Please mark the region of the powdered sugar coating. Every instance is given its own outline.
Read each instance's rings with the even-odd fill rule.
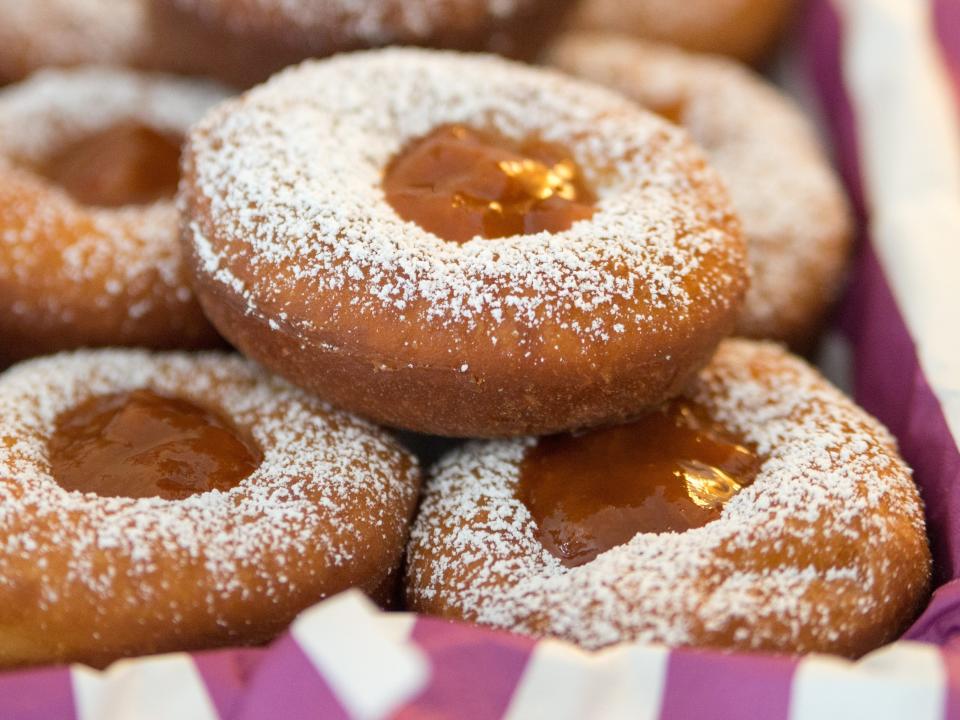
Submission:
[[[414,460],[382,431],[320,403],[237,356],[221,354],[153,354],[137,351],[99,351],[60,355],[19,365],[0,376],[0,596],[10,598],[29,591],[39,621],[88,606],[99,599],[113,617],[91,619],[86,630],[129,626],[129,617],[146,611],[145,638],[167,623],[166,638],[212,624],[240,634],[244,624],[256,629],[283,612],[292,597],[305,605],[320,598],[318,593],[339,591],[351,572],[366,576],[364,588],[373,591],[395,566],[420,481]],[[109,498],[63,490],[52,477],[46,443],[58,415],[92,397],[143,388],[186,399],[219,412],[252,438],[264,454],[260,467],[228,492],[210,491],[181,500]],[[0,621],[0,660],[5,660],[7,631]],[[237,604],[250,603],[238,618]],[[182,588],[183,579],[192,578],[194,586]]]
[[[70,66],[90,63],[124,65],[137,61],[150,41],[148,5],[146,0],[0,0],[0,79],[20,79],[37,69],[49,66]]]
[[[375,2],[368,0],[173,0],[177,5],[209,19],[216,19],[232,30],[242,32],[270,31],[325,36],[333,33],[371,45],[421,41],[448,30],[450,26],[466,20],[479,24],[487,20],[508,18],[537,4],[540,0],[382,0]]]
[[[450,328],[443,345],[454,359],[465,342],[526,356],[532,366],[556,350],[542,329],[548,326],[575,338],[578,354],[623,333],[663,333],[666,315],[696,327],[695,306],[731,309],[742,285],[742,248],[721,185],[683,133],[609,92],[554,74],[490,57],[404,49],[349,54],[296,67],[212,113],[190,135],[181,190],[188,242],[202,276],[249,313],[289,332],[329,338],[332,343],[351,342],[357,315],[411,328]],[[596,215],[561,232],[450,244],[398,217],[384,199],[380,178],[389,161],[407,142],[451,121],[516,137],[534,135],[569,146],[599,195]],[[507,328],[522,336],[515,347],[496,346]],[[320,299],[335,297],[319,311]],[[403,357],[405,346],[389,350]]]
[[[729,501],[718,520],[685,533],[641,534],[580,567],[568,570],[541,546],[529,511],[515,494],[520,462],[535,439],[471,444],[448,455],[433,470],[408,548],[408,594],[414,606],[516,631],[564,637],[591,649],[626,640],[802,652],[816,650],[858,654],[894,636],[917,608],[929,582],[929,557],[919,496],[888,432],[834,389],[816,371],[774,345],[737,340],[723,343],[714,361],[701,374],[688,394],[733,432],[754,444],[764,463],[754,483]]]
[[[83,205],[30,169],[58,151],[109,127],[131,121],[165,134],[182,137],[194,121],[226,94],[213,84],[104,68],[44,71],[26,81],[0,91],[0,173],[5,177],[0,192],[0,290],[6,304],[2,311],[21,318],[24,324],[63,326],[116,315],[112,328],[87,341],[118,343],[137,336],[137,328],[146,316],[188,338],[201,321],[184,270],[178,242],[178,213],[170,200],[143,206],[100,208]]]
[[[810,123],[793,103],[774,88],[735,62],[614,36],[582,34],[563,37],[550,51],[551,64],[620,91],[647,107],[672,114],[707,151],[711,163],[726,182],[748,240],[752,279],[738,331],[746,336],[778,339],[801,344],[808,341],[839,290],[852,238],[851,215],[839,181],[824,156]]]

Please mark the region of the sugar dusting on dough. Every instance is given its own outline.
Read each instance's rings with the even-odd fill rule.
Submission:
[[[332,409],[237,357],[223,354],[151,354],[138,351],[99,351],[60,355],[19,365],[0,376],[0,588],[16,592],[24,573],[9,570],[26,561],[39,587],[36,594],[41,612],[67,593],[92,594],[132,605],[167,597],[176,603],[176,577],[158,575],[157,568],[202,562],[204,573],[194,604],[214,610],[221,599],[255,594],[267,598],[296,590],[298,579],[309,581],[318,564],[312,559],[321,554],[327,567],[348,567],[365,559],[372,538],[405,536],[406,510],[418,488],[416,464],[411,459],[404,474],[398,470],[404,454],[384,431]],[[52,478],[46,444],[58,414],[92,397],[140,388],[185,398],[218,410],[249,434],[265,454],[262,464],[236,487],[226,492],[210,491],[181,500],[111,498],[66,491]],[[241,569],[248,581],[236,580]],[[108,561],[93,564],[104,553]]]
[[[0,0],[0,77],[17,78],[43,67],[92,63],[122,65],[137,60],[151,40],[149,23],[148,0]]]
[[[444,32],[452,20],[463,16],[476,19],[476,24],[493,19],[508,18],[530,8],[537,0],[382,0],[375,2],[368,0],[173,0],[177,5],[206,17],[215,17],[234,30],[255,32],[267,29],[277,32],[302,32],[325,36],[334,28],[337,35],[344,38],[356,38],[368,44],[411,42]]]
[[[727,340],[692,389],[692,397],[709,409],[716,419],[756,446],[764,462],[755,482],[726,505],[719,520],[684,533],[641,534],[578,568],[567,569],[539,543],[530,512],[515,495],[519,465],[533,439],[470,444],[450,454],[435,466],[411,537],[409,587],[418,599],[440,601],[475,622],[513,630],[562,636],[592,649],[626,639],[684,645],[705,632],[731,633],[741,646],[791,648],[802,636],[823,642],[851,636],[846,619],[867,617],[889,603],[886,593],[923,593],[923,587],[903,587],[894,556],[911,551],[918,568],[930,559],[921,552],[924,525],[922,507],[908,469],[896,454],[890,434],[803,363],[774,345]],[[914,546],[896,531],[905,526],[912,530]],[[763,559],[767,551],[776,554],[771,562]]]
[[[679,112],[678,120],[706,150],[712,164],[726,183],[748,239],[752,278],[739,331],[754,337],[790,337],[792,332],[808,330],[811,304],[817,316],[836,297],[852,236],[850,212],[839,182],[826,160],[808,120],[785,96],[734,62],[723,58],[686,53],[669,47],[608,35],[574,34],[559,41],[551,51],[550,62],[560,68],[619,91],[648,107]]]
[[[43,308],[13,305],[7,312],[54,314],[66,322],[74,321],[72,301],[79,286],[98,291],[96,305],[105,308],[126,302],[131,323],[155,307],[160,291],[147,291],[156,282],[185,307],[192,300],[177,239],[179,218],[171,201],[160,201],[147,206],[110,209],[85,207],[28,169],[33,164],[84,137],[126,121],[138,122],[157,131],[182,136],[203,113],[225,96],[223,90],[209,83],[103,68],[44,71],[23,82],[0,91],[0,171],[8,176],[0,209],[0,283],[23,288],[33,288],[37,278],[50,285],[71,290],[43,297]]]
[[[574,335],[585,349],[625,330],[659,330],[665,313],[684,320],[694,306],[728,307],[743,279],[727,272],[743,266],[742,250],[721,184],[682,132],[614,94],[557,74],[489,57],[392,48],[338,57],[293,68],[207,116],[191,135],[185,160],[187,182],[181,184],[182,210],[192,215],[187,230],[202,271],[256,317],[286,317],[285,326],[308,334],[355,315],[390,317],[383,322],[425,322],[462,329],[462,336],[496,345],[498,327],[506,323],[534,330],[548,323]],[[600,198],[595,216],[564,231],[451,244],[398,217],[384,200],[381,181],[384,166],[409,141],[448,121],[466,123],[514,137],[535,135],[570,146]],[[321,317],[294,309],[306,300],[347,289],[351,298]]]

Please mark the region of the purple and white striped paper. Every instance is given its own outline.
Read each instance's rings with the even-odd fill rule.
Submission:
[[[0,674],[0,720],[143,718],[208,719],[393,717],[408,720],[448,717],[476,720],[505,717],[768,720],[854,718],[960,719],[960,302],[955,276],[960,260],[960,0],[810,0],[798,30],[800,59],[822,102],[843,173],[864,223],[866,234],[838,325],[853,349],[856,398],[895,432],[924,495],[939,587],[926,611],[902,640],[853,663],[825,656],[787,657],[627,645],[592,654],[556,641],[541,641],[408,614],[380,612],[358,593],[348,593],[311,608],[270,648],[173,655],[119,662],[103,673],[76,666]]]

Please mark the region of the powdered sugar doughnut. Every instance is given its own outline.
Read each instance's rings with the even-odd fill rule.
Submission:
[[[20,364],[0,377],[0,666],[76,661],[100,665],[125,655],[263,642],[281,630],[300,610],[325,596],[355,585],[369,592],[381,591],[397,569],[417,496],[420,476],[414,460],[384,433],[363,422],[334,411],[238,357],[219,354],[151,354],[140,351],[95,351],[61,355]],[[114,497],[63,489],[57,476],[54,440],[63,414],[94,399],[133,391],[186,400],[221,416],[259,450],[259,461],[239,484],[171,500],[156,496]],[[183,438],[170,455],[151,447],[141,456],[158,463],[168,456],[184,464]],[[136,437],[157,436],[156,424],[142,426]],[[119,432],[115,421],[109,427],[114,437]]]
[[[72,66],[90,63],[117,65],[142,65],[146,48],[151,44],[146,0],[0,0],[0,81],[12,81],[21,79],[38,69],[50,66]]]
[[[550,62],[561,69],[616,89],[643,105],[683,125],[708,153],[712,165],[725,180],[746,235],[752,271],[751,285],[737,331],[744,336],[782,340],[797,348],[809,347],[838,293],[852,242],[851,216],[844,192],[805,116],[791,101],[745,68],[721,58],[702,56],[615,36],[582,34],[564,37],[550,50]]]
[[[177,239],[178,215],[169,197],[176,189],[180,140],[193,121],[224,96],[222,90],[207,84],[118,70],[86,69],[44,72],[0,92],[0,337],[0,363],[43,353],[82,346],[143,345],[160,348],[189,348],[217,344],[217,335],[204,318],[187,283]]]
[[[773,344],[725,340],[711,364],[703,370],[685,397],[705,407],[715,419],[754,447],[762,462],[754,481],[726,502],[716,520],[680,533],[640,533],[580,566],[569,568],[545,548],[527,505],[517,496],[521,465],[542,440],[528,439],[470,444],[441,460],[431,474],[408,551],[407,593],[410,606],[415,610],[541,636],[558,636],[592,649],[623,641],[661,642],[672,646],[705,646],[790,652],[823,651],[856,657],[896,637],[912,619],[926,597],[930,576],[930,557],[918,492],[887,431],[830,385],[812,368]]]
[[[185,244],[195,276],[195,289],[214,325],[247,354],[335,404],[387,424],[435,434],[485,436],[554,431],[629,417],[677,392],[732,328],[746,284],[744,246],[721,184],[683,132],[612,93],[548,72],[494,58],[419,50],[393,49],[341,56],[292,69],[211,114],[193,130],[186,150],[181,197]],[[452,122],[518,139],[529,136],[569,146],[597,194],[595,214],[561,231],[451,242],[402,219],[385,199],[384,170],[408,143]]]
[[[223,43],[246,48],[247,56],[257,59],[257,64],[247,63],[246,77],[238,77],[236,68],[211,68],[214,73],[230,81],[259,82],[283,67],[310,57],[323,57],[339,52],[391,45],[410,45],[491,52],[520,57],[532,58],[564,20],[574,0],[382,0],[378,2],[358,2],[350,0],[161,0],[159,5],[167,7],[177,15],[173,25],[206,29],[209,34],[223,38]]]
[[[572,25],[578,29],[621,32],[682,47],[688,50],[728,55],[747,62],[756,62],[768,54],[779,37],[795,4],[793,0],[657,0],[584,0],[578,7]]]

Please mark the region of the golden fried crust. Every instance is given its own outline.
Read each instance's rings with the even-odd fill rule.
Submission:
[[[171,200],[116,208],[91,207],[80,202],[34,170],[44,158],[99,131],[124,123],[139,123],[158,132],[182,136],[189,124],[223,96],[221,90],[208,84],[118,70],[88,69],[45,72],[0,92],[0,338],[0,366],[35,355],[79,347],[138,345],[162,349],[215,347],[223,343],[205,318],[189,286],[178,241],[178,216]]]
[[[392,593],[419,487],[417,462],[382,431],[330,408],[235,356],[156,354],[134,351],[100,351],[57,356],[18,365],[0,377],[0,607],[0,667],[73,661],[101,665],[123,656],[264,642],[280,632],[304,607],[350,587],[358,587],[386,602]],[[50,475],[45,441],[55,415],[93,396],[140,388],[180,397],[220,413],[256,442],[264,456],[260,466],[237,486],[226,492],[211,491],[180,500],[109,498],[64,491]]]
[[[77,204],[28,174],[8,167],[6,173],[0,172],[0,227],[10,236],[19,236],[23,242],[0,242],[0,266],[17,269],[0,277],[0,335],[5,340],[0,347],[0,367],[22,359],[72,348],[106,346],[143,346],[161,349],[214,348],[222,342],[205,317],[191,291],[184,268],[177,268],[171,284],[158,267],[145,267],[131,277],[124,277],[124,269],[105,263],[83,271],[82,279],[71,265],[71,250],[80,243],[107,247],[115,241],[114,229],[135,239],[143,223],[157,217],[172,230],[176,219],[168,212],[146,212],[118,221],[110,231],[100,232]],[[38,233],[30,229],[41,216],[50,220]],[[144,312],[131,314],[130,309],[141,307]],[[29,255],[24,254],[24,246],[30,245]]]
[[[581,3],[570,24],[574,30],[611,31],[678,46],[693,51],[725,55],[750,63],[755,63],[765,58],[775,46],[795,4],[794,0],[685,0],[679,3],[672,0],[586,0]]]
[[[153,25],[163,30],[159,48],[174,63],[178,62],[171,51],[178,45],[190,50],[181,61],[192,65],[194,70],[242,87],[261,82],[277,71],[308,58],[326,57],[337,53],[391,45],[408,45],[468,51],[492,52],[516,58],[532,59],[557,31],[574,5],[574,0],[451,0],[440,4],[431,0],[387,0],[375,3],[355,3],[342,0],[323,0],[298,3],[269,0],[149,0]]]
[[[497,436],[548,432],[627,418],[675,393],[732,328],[747,284],[743,241],[720,182],[681,132],[616,96],[561,76],[491,58],[411,50],[386,50],[344,56],[292,69],[209,117],[193,131],[186,151],[180,197],[184,220],[183,240],[197,293],[211,321],[242,351],[327,400],[386,424],[441,435]],[[601,195],[597,215],[562,232],[451,244],[399,218],[383,200],[378,180],[388,160],[409,139],[451,119],[529,135],[546,128],[574,151]],[[344,84],[365,90],[370,102],[358,104],[334,90]]]
[[[642,534],[571,570],[546,551],[535,534],[534,520],[515,492],[521,462],[535,439],[474,443],[451,453],[433,468],[408,549],[406,581],[408,605],[416,611],[475,622],[539,636],[556,636],[593,649],[624,641],[794,653],[826,652],[855,657],[896,638],[913,620],[929,594],[930,561],[920,497],[889,433],[804,363],[773,344],[728,339],[686,394],[739,436],[754,444],[764,463],[754,483],[730,500],[719,519],[683,533]]]

